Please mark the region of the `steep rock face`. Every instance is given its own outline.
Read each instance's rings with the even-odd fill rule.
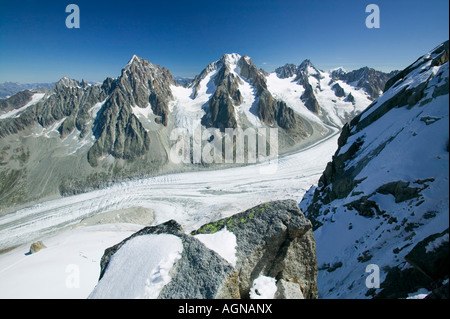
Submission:
[[[307,83],[305,79],[302,82],[305,89],[304,93],[302,94],[301,99],[304,103],[308,110],[319,115],[321,115],[321,111],[319,103],[318,103],[313,91],[311,84]]]
[[[119,91],[115,91],[105,103],[101,110],[99,115],[96,120],[94,128],[94,133],[96,137],[96,141],[88,153],[88,158],[91,164],[95,165],[97,157],[110,154],[119,158],[131,158],[141,155],[149,149],[150,140],[146,131],[133,113],[131,107],[127,106],[124,95]]]
[[[1,116],[5,117],[4,119],[0,119],[2,124],[0,127],[0,137],[2,138],[11,134],[14,134],[23,130],[34,123],[36,120],[33,110],[29,108],[24,111],[19,116],[15,116],[10,118],[6,118],[8,112],[13,110],[17,110],[23,107],[32,100],[33,92],[26,90],[28,91],[21,91],[7,99],[3,100],[0,100],[0,106]]]
[[[237,123],[236,118],[234,112],[234,108],[233,103],[228,91],[225,86],[219,86],[209,101],[209,117],[210,121],[205,120],[203,123],[207,126],[211,126],[219,128],[223,130],[226,128],[237,128]]]
[[[316,275],[317,269],[315,258],[315,244],[310,222],[306,219],[295,201],[288,200],[271,202],[257,206],[249,210],[215,222],[204,225],[192,233],[193,235],[204,234],[213,234],[225,228],[236,236],[237,247],[236,254],[237,258],[235,270],[238,274],[239,282],[239,293],[242,298],[248,298],[253,281],[260,276],[265,276],[296,283],[301,287],[303,295],[308,299],[317,297]]]
[[[122,242],[106,250],[101,262],[101,272],[99,284],[91,294],[90,298],[108,298],[115,283],[107,282],[109,269],[108,265],[118,251],[130,240],[139,236],[154,234],[171,234],[181,239],[183,247],[181,255],[170,270],[170,281],[158,290],[158,298],[175,298],[180,299],[203,298],[249,298],[253,282],[261,276],[276,278],[278,290],[276,297],[317,298],[315,244],[310,222],[306,219],[294,201],[278,201],[263,204],[241,213],[203,226],[189,235],[185,234],[180,225],[173,221],[152,227],[146,227]],[[116,269],[115,271],[127,272],[127,269]],[[229,250],[236,252],[230,256]],[[134,286],[131,282],[124,285]]]
[[[84,81],[80,82],[65,77],[58,81],[43,99],[22,113],[21,116],[5,120],[0,132],[3,136],[19,132],[36,122],[45,128],[51,126],[57,121],[64,120],[57,129],[63,139],[76,130],[80,131],[79,138],[82,139],[92,131],[95,137],[95,143],[89,151],[87,156],[91,165],[96,166],[98,158],[110,154],[116,158],[131,159],[138,157],[148,151],[150,142],[147,132],[132,110],[133,107],[146,108],[150,105],[153,112],[156,116],[155,121],[165,126],[168,124],[169,111],[168,104],[173,98],[170,87],[175,84],[169,71],[138,57],[134,56],[123,70],[120,77],[114,80],[109,78],[100,85],[89,85]],[[97,103],[102,105],[96,116],[93,119],[92,110]]]
[[[63,139],[76,128],[81,131],[82,137],[90,130],[91,118],[88,114],[93,105],[106,96],[99,86],[88,86],[82,87],[80,82],[64,77],[59,81],[39,100],[35,103],[16,116],[4,119],[0,129],[0,135],[4,136],[17,133],[31,127],[32,125],[37,124],[45,128],[50,126],[59,121],[64,119],[64,121],[58,129]],[[16,95],[23,94],[21,92]]]
[[[155,121],[167,127],[169,113],[168,104],[173,98],[170,87],[175,84],[170,72],[134,55],[127,66],[123,69],[120,77],[113,83],[104,83],[104,87],[110,88],[110,94],[99,112],[95,121],[94,134],[97,139],[87,155],[91,165],[96,165],[97,158],[110,154],[117,158],[132,159],[146,153],[150,146],[150,138],[145,128],[133,112],[132,107],[146,108],[150,105],[153,112],[157,117]]]
[[[296,72],[296,76],[294,80],[304,87],[305,91],[300,98],[304,103],[307,108],[312,112],[320,115],[322,114],[320,106],[318,102],[314,93],[314,90],[309,80],[309,76],[311,76],[318,80],[321,78],[320,73],[312,64],[310,60],[304,60],[298,67]]]
[[[258,114],[261,120],[270,125],[277,125],[282,128],[288,130],[293,129],[298,122],[299,125],[303,124],[301,118],[294,113],[292,109],[287,106],[285,102],[274,99],[268,90],[263,90],[259,98],[258,109]],[[304,127],[300,131],[303,137],[307,137],[310,132]]]
[[[224,55],[218,62],[214,64],[218,69],[218,70],[214,78],[214,83],[216,90],[209,100],[208,104],[209,106],[208,113],[203,118],[203,124],[208,127],[215,127],[221,129],[222,131],[226,128],[237,128],[237,123],[234,106],[234,105],[239,106],[243,100],[239,87],[242,82],[240,78],[234,73],[232,69],[236,63],[236,61],[240,57],[237,55]]]
[[[170,85],[175,85],[172,75],[168,70],[162,67],[154,65],[146,60],[134,55],[128,65],[122,70],[122,74],[118,82],[118,88],[127,93],[132,106],[137,106],[143,108],[150,104],[154,114],[160,117],[160,123],[167,127],[168,119],[168,104],[173,98]]]
[[[245,56],[238,61],[238,66],[240,69],[240,74],[245,78],[249,80],[251,84],[255,87],[257,96],[261,95],[263,91],[267,90],[267,87],[265,78],[266,74],[261,70],[260,70],[254,65],[252,61],[248,56]]]
[[[275,72],[276,73],[278,77],[283,79],[285,78],[289,78],[296,74],[298,69],[298,68],[296,65],[292,64],[287,64],[274,70]]]
[[[337,97],[345,97],[346,95],[344,89],[337,83],[333,85],[332,88],[334,90]]]
[[[322,297],[357,298],[377,297],[382,298],[405,297],[423,287],[430,291],[437,287],[428,280],[421,280],[406,287],[400,284],[420,273],[426,273],[436,281],[448,279],[448,272],[437,277],[430,276],[431,270],[425,270],[410,258],[411,254],[415,255],[411,249],[430,236],[436,237],[448,228],[448,100],[449,94],[448,41],[417,60],[386,85],[387,91],[358,116],[345,126],[338,141],[338,149],[320,179],[317,187],[312,187],[303,198],[300,206],[313,223],[318,247],[319,277],[318,282]],[[381,270],[381,289],[370,289],[365,286],[358,275],[353,275],[356,269],[364,268],[369,263],[377,265]],[[426,264],[435,263],[424,254]]]

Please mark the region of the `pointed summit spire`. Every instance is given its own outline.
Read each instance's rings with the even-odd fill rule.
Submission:
[[[305,59],[299,66],[298,69],[302,71],[305,71],[309,69],[307,68],[311,68],[315,69],[315,68],[309,59]]]
[[[140,59],[137,55],[133,54],[132,58],[130,59],[127,65],[128,66],[132,64],[134,64],[132,63],[136,60],[139,60]]]

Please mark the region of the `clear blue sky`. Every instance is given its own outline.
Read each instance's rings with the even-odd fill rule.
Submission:
[[[195,76],[209,63],[219,59],[222,54],[234,52],[251,57],[256,65],[269,71],[287,63],[299,64],[308,57],[318,68],[327,69],[342,66],[350,70],[364,66],[369,66],[380,70],[403,69],[417,58],[449,38],[449,0],[308,0],[274,1],[236,0],[222,1],[175,1],[138,1],[32,0],[0,1],[0,81],[35,82],[53,82],[66,75],[77,80],[102,81],[107,77],[117,77],[133,54],[167,68],[176,76]],[[380,7],[381,28],[368,30],[365,25],[366,16],[365,7],[372,2]],[[65,7],[71,3],[77,4],[80,9],[80,29],[68,29],[65,24],[66,16]]]

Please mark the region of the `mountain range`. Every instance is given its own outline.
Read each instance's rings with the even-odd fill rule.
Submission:
[[[207,65],[199,75],[183,85],[176,81],[169,70],[136,56],[132,57],[117,78],[108,78],[97,85],[64,77],[47,90],[25,90],[0,101],[0,172],[1,179],[0,192],[3,212],[25,204],[105,186],[114,181],[169,172],[213,167],[203,161],[195,165],[191,163],[173,164],[170,159],[170,149],[176,144],[169,136],[177,128],[190,128],[199,121],[202,128],[217,128],[223,135],[225,128],[278,128],[278,155],[301,148],[337,130],[367,107],[380,92],[380,87],[392,75],[366,68],[350,72],[328,72],[319,70],[307,59],[297,66],[288,63],[271,74],[255,67],[250,57],[235,54],[225,54],[218,60]]]

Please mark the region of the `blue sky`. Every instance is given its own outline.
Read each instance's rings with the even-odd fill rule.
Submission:
[[[235,52],[244,55],[249,55],[257,66],[269,71],[287,63],[299,64],[308,57],[317,68],[326,69],[342,66],[349,70],[367,66],[382,70],[402,69],[449,37],[449,0],[389,0],[355,0],[227,1],[180,1],[176,0],[166,1],[108,1],[62,0],[54,1],[22,0],[8,1],[0,0],[0,81],[33,82],[53,82],[66,75],[77,80],[102,81],[107,77],[116,77],[134,54],[165,67],[177,76],[195,76],[209,63],[219,59],[222,54]],[[68,29],[65,24],[66,16],[65,7],[71,3],[77,4],[80,9],[80,29]],[[368,29],[365,25],[367,14],[364,9],[371,3],[379,5],[381,25],[379,29]]]

